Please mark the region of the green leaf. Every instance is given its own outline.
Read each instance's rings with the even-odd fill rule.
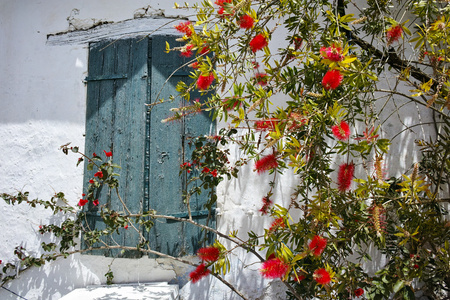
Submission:
[[[393,290],[396,294],[399,291],[404,287],[405,283],[403,280],[398,280],[400,281],[397,281],[393,288]]]

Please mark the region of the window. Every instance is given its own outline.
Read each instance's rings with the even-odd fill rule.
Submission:
[[[86,153],[100,152],[112,150],[114,162],[120,165],[119,188],[120,195],[133,214],[154,208],[159,214],[183,216],[187,210],[183,200],[183,192],[191,174],[179,176],[179,165],[189,160],[190,152],[187,139],[203,134],[211,134],[214,125],[207,113],[200,113],[179,122],[161,123],[161,120],[171,116],[169,108],[183,105],[184,100],[177,98],[172,102],[156,105],[149,111],[145,104],[157,102],[161,99],[168,100],[170,95],[176,95],[175,86],[179,80],[188,81],[189,66],[178,70],[186,61],[176,52],[165,53],[166,41],[175,46],[174,37],[166,36],[153,36],[149,38],[141,38],[90,43],[87,84]],[[197,227],[187,223],[159,220],[155,220],[155,224],[150,232],[140,231],[150,242],[151,249],[175,256],[194,254],[204,238],[204,233]],[[104,241],[110,245],[118,244],[128,246],[136,246],[140,236],[133,230],[124,230]],[[208,213],[203,206],[207,199],[205,195],[190,197],[191,210],[197,212],[195,221],[206,225]],[[123,211],[122,205],[116,195],[99,190],[100,205],[106,205],[111,209]],[[98,208],[91,205],[88,209],[88,223],[91,228],[103,229],[104,225],[99,216]],[[109,256],[136,257],[141,255],[132,251],[122,254],[118,251],[106,250],[93,253]],[[85,186],[95,171],[85,171]],[[167,81],[169,77],[176,69],[175,74]]]

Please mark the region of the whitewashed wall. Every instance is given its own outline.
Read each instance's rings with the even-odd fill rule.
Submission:
[[[132,19],[138,9],[152,5],[151,11],[162,12],[168,17],[181,14],[172,8],[172,0],[77,0],[65,1],[57,0],[35,1],[18,0],[0,2],[0,171],[0,192],[30,191],[32,197],[49,199],[55,191],[64,191],[71,205],[75,206],[82,192],[82,168],[75,167],[77,155],[64,156],[58,146],[70,142],[84,149],[85,111],[85,87],[82,81],[87,73],[87,43],[47,43],[47,34],[69,30],[68,16],[73,26],[84,29],[100,20],[116,22]],[[23,273],[19,279],[7,284],[7,288],[28,299],[58,299],[75,288],[105,283],[105,276],[112,259],[76,255]],[[262,232],[264,226],[270,225],[270,219],[260,217],[261,200],[268,190],[269,175],[254,176],[250,166],[241,170],[242,180],[223,183],[218,190],[220,206],[218,229],[224,232],[238,228],[242,234],[249,228]],[[192,286],[188,281],[188,275],[192,268],[164,260],[143,258],[138,260],[116,259],[112,265],[116,283],[171,281],[180,284],[182,298],[188,299],[235,299],[234,295],[224,285],[210,277]],[[39,226],[59,219],[59,215],[51,216],[42,211],[31,209],[24,205],[11,207],[0,201],[0,261],[14,262],[13,249],[20,241],[31,252],[39,253],[41,238],[37,231]],[[257,260],[241,252],[237,252],[232,258],[232,271],[226,278],[252,299],[284,299],[284,293],[279,280],[265,281],[258,273],[259,264],[253,264]],[[395,154],[402,157],[391,161],[400,164],[395,175],[409,168],[417,158],[410,157],[403,144],[404,139],[423,138],[428,132],[419,131],[402,137],[398,145],[394,145]],[[274,198],[277,204],[286,204],[296,182],[296,177],[287,175],[277,180]],[[406,125],[417,116],[416,107],[402,109]],[[403,125],[389,121],[385,123],[387,131],[398,132]],[[0,299],[16,299],[15,295],[0,288]],[[276,35],[282,39],[271,41],[272,45],[279,45],[283,40],[281,35]],[[232,154],[238,157],[240,153],[232,148]]]

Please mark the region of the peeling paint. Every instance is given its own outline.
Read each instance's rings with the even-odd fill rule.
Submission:
[[[134,14],[134,18],[136,19],[138,18],[151,17],[160,16],[164,17],[165,15],[164,10],[160,9],[155,9],[148,5],[147,7],[143,7],[136,10],[135,10]]]
[[[107,21],[100,19],[88,18],[90,19],[79,19],[75,17],[75,16],[79,15],[80,11],[79,9],[75,8],[73,8],[67,20],[69,23],[69,31],[86,30],[97,27],[98,26],[110,23],[112,23],[111,21]]]

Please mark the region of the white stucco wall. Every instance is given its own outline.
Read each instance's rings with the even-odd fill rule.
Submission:
[[[73,43],[65,45],[48,45],[47,34],[69,30],[68,16],[72,16],[82,21],[72,20],[77,26],[87,26],[98,20],[118,22],[132,18],[137,9],[150,5],[155,9],[162,9],[167,17],[183,13],[172,8],[172,1],[162,0],[77,0],[65,1],[55,0],[37,1],[17,0],[0,2],[0,100],[0,192],[30,191],[32,198],[49,199],[54,192],[63,191],[72,206],[76,205],[82,192],[82,168],[75,167],[77,155],[66,156],[57,148],[68,141],[84,149],[85,111],[85,88],[83,81],[87,74],[87,44]],[[95,284],[105,284],[105,275],[112,260],[108,258],[75,255],[38,268],[34,268],[24,273],[19,279],[7,284],[7,288],[28,299],[58,299],[75,288]],[[223,183],[218,190],[221,211],[218,220],[218,229],[223,232],[238,228],[243,235],[249,227],[260,232],[272,221],[268,218],[260,217],[261,200],[268,190],[269,175],[249,176],[253,173],[252,166],[241,169],[241,180]],[[160,259],[156,260],[145,258],[139,260],[117,259],[112,264],[116,283],[163,281],[172,281],[180,284],[180,294],[186,299],[238,299],[224,285],[210,277],[193,286],[188,281],[189,272],[192,268]],[[29,251],[38,252],[41,238],[37,231],[40,224],[46,224],[59,218],[22,205],[13,207],[0,202],[0,261],[13,262],[13,249],[21,240]],[[284,293],[279,280],[265,281],[258,273],[259,264],[253,264],[256,260],[242,251],[232,255],[232,272],[226,277],[232,284],[236,284],[252,299],[284,299]],[[406,139],[422,138],[429,133],[417,127],[417,133],[401,136],[398,144],[392,146],[401,159],[392,159],[390,167],[399,173],[410,167],[417,159],[402,148]],[[277,178],[274,199],[279,204],[287,204],[297,178],[288,174]],[[417,116],[416,106],[402,109],[402,116],[407,126],[410,119]],[[387,120],[384,134],[391,136],[388,131],[397,132],[403,125]],[[16,299],[15,295],[0,288],[0,299]],[[270,43],[277,45],[283,41],[282,36],[278,35],[279,41],[275,40]],[[233,148],[230,152],[238,158],[239,152]],[[78,9],[80,14],[74,15],[73,9]],[[392,165],[399,163],[399,169]]]

